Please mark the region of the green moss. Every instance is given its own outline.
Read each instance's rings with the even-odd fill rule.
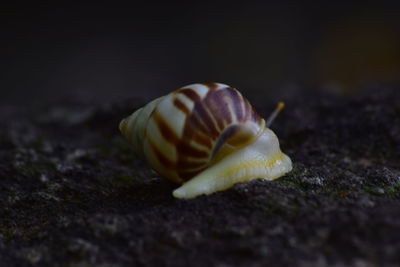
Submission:
[[[7,228],[3,227],[0,226],[0,238],[1,236],[4,241],[4,242],[8,242],[13,239],[14,236],[13,231]]]
[[[278,183],[287,187],[292,188],[300,192],[301,193],[305,193],[306,189],[306,188],[303,183],[295,179],[289,177],[285,177],[278,180],[277,179],[277,183]]]
[[[122,175],[117,175],[114,177],[117,182],[123,185],[128,185],[133,183],[134,179],[131,177],[130,176],[121,174]]]
[[[24,164],[23,165],[19,165],[14,167],[17,173],[29,177],[36,177],[40,175],[40,174],[47,173],[55,171],[57,169],[55,164],[51,162],[24,162]]]
[[[283,216],[287,215],[287,209],[286,209],[280,205],[279,205],[275,203],[267,202],[260,205],[258,205],[258,207],[261,211],[270,215],[276,215]]]
[[[137,159],[137,158],[131,146],[128,142],[121,137],[120,136],[116,136],[111,140],[111,144],[98,145],[97,150],[99,155],[105,158],[109,158],[113,156],[115,156],[121,163],[126,164],[132,163],[133,161]]]
[[[103,185],[106,187],[110,187],[114,189],[122,188],[127,187],[134,185],[141,184],[143,181],[132,176],[124,174],[116,174],[111,178],[103,181]]]
[[[39,152],[43,152],[44,143],[45,141],[45,137],[41,136],[42,137],[38,137],[30,143],[30,147],[34,149],[35,151]]]
[[[131,146],[128,142],[121,137],[118,136],[113,138],[113,149],[115,150],[117,158],[121,163],[131,163],[137,158]]]
[[[365,187],[364,190],[365,193],[375,196],[388,197],[399,196],[400,194],[400,184],[395,184],[397,185],[391,185],[382,187]]]

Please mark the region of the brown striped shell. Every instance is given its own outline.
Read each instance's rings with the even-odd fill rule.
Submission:
[[[265,122],[254,110],[248,101],[236,89],[224,84],[216,83],[192,84],[172,92],[165,96],[154,100],[122,121],[119,128],[123,134],[133,145],[136,152],[150,163],[153,168],[163,176],[178,183],[183,183],[219,160],[226,155],[254,141],[264,128]]]

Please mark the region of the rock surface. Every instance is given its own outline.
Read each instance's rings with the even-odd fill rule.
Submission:
[[[260,180],[237,185],[226,191],[190,200],[177,200],[170,195],[175,185],[161,178],[133,155],[129,146],[120,135],[117,128],[119,120],[144,103],[135,100],[97,107],[74,104],[57,105],[29,111],[11,107],[0,107],[0,263],[5,266],[285,266],[397,266],[400,262],[400,92],[393,88],[380,88],[355,97],[342,97],[318,93],[293,95],[284,99],[287,107],[271,127],[279,137],[283,151],[291,157],[294,163],[294,170],[286,176],[273,182]],[[255,106],[265,118],[273,108],[275,103],[259,101]]]

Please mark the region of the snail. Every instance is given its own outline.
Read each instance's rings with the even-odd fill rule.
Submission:
[[[224,84],[218,83],[209,83],[205,84],[191,84],[156,99],[136,111],[120,122],[119,127],[122,134],[133,147],[134,152],[141,158],[146,160],[154,170],[167,179],[182,185],[172,192],[175,198],[193,198],[203,194],[209,194],[227,189],[237,183],[259,178],[270,180],[278,178],[292,170],[292,164],[290,158],[281,152],[277,136],[268,128],[284,105],[280,102],[266,123],[237,89]]]

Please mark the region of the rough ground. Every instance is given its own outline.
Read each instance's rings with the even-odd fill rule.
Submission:
[[[354,97],[340,97],[327,94],[313,93],[292,96],[286,99],[287,107],[272,127],[280,139],[283,150],[293,159],[294,169],[290,174],[274,182],[260,180],[238,185],[227,191],[190,200],[176,200],[170,195],[174,185],[159,177],[144,164],[133,157],[129,147],[117,131],[118,121],[143,103],[136,100],[96,107],[73,103],[37,108],[32,110],[1,106],[0,119],[0,266],[285,266],[400,266],[400,91],[392,88],[379,88]],[[272,101],[261,101],[255,105],[264,117],[275,107]]]

